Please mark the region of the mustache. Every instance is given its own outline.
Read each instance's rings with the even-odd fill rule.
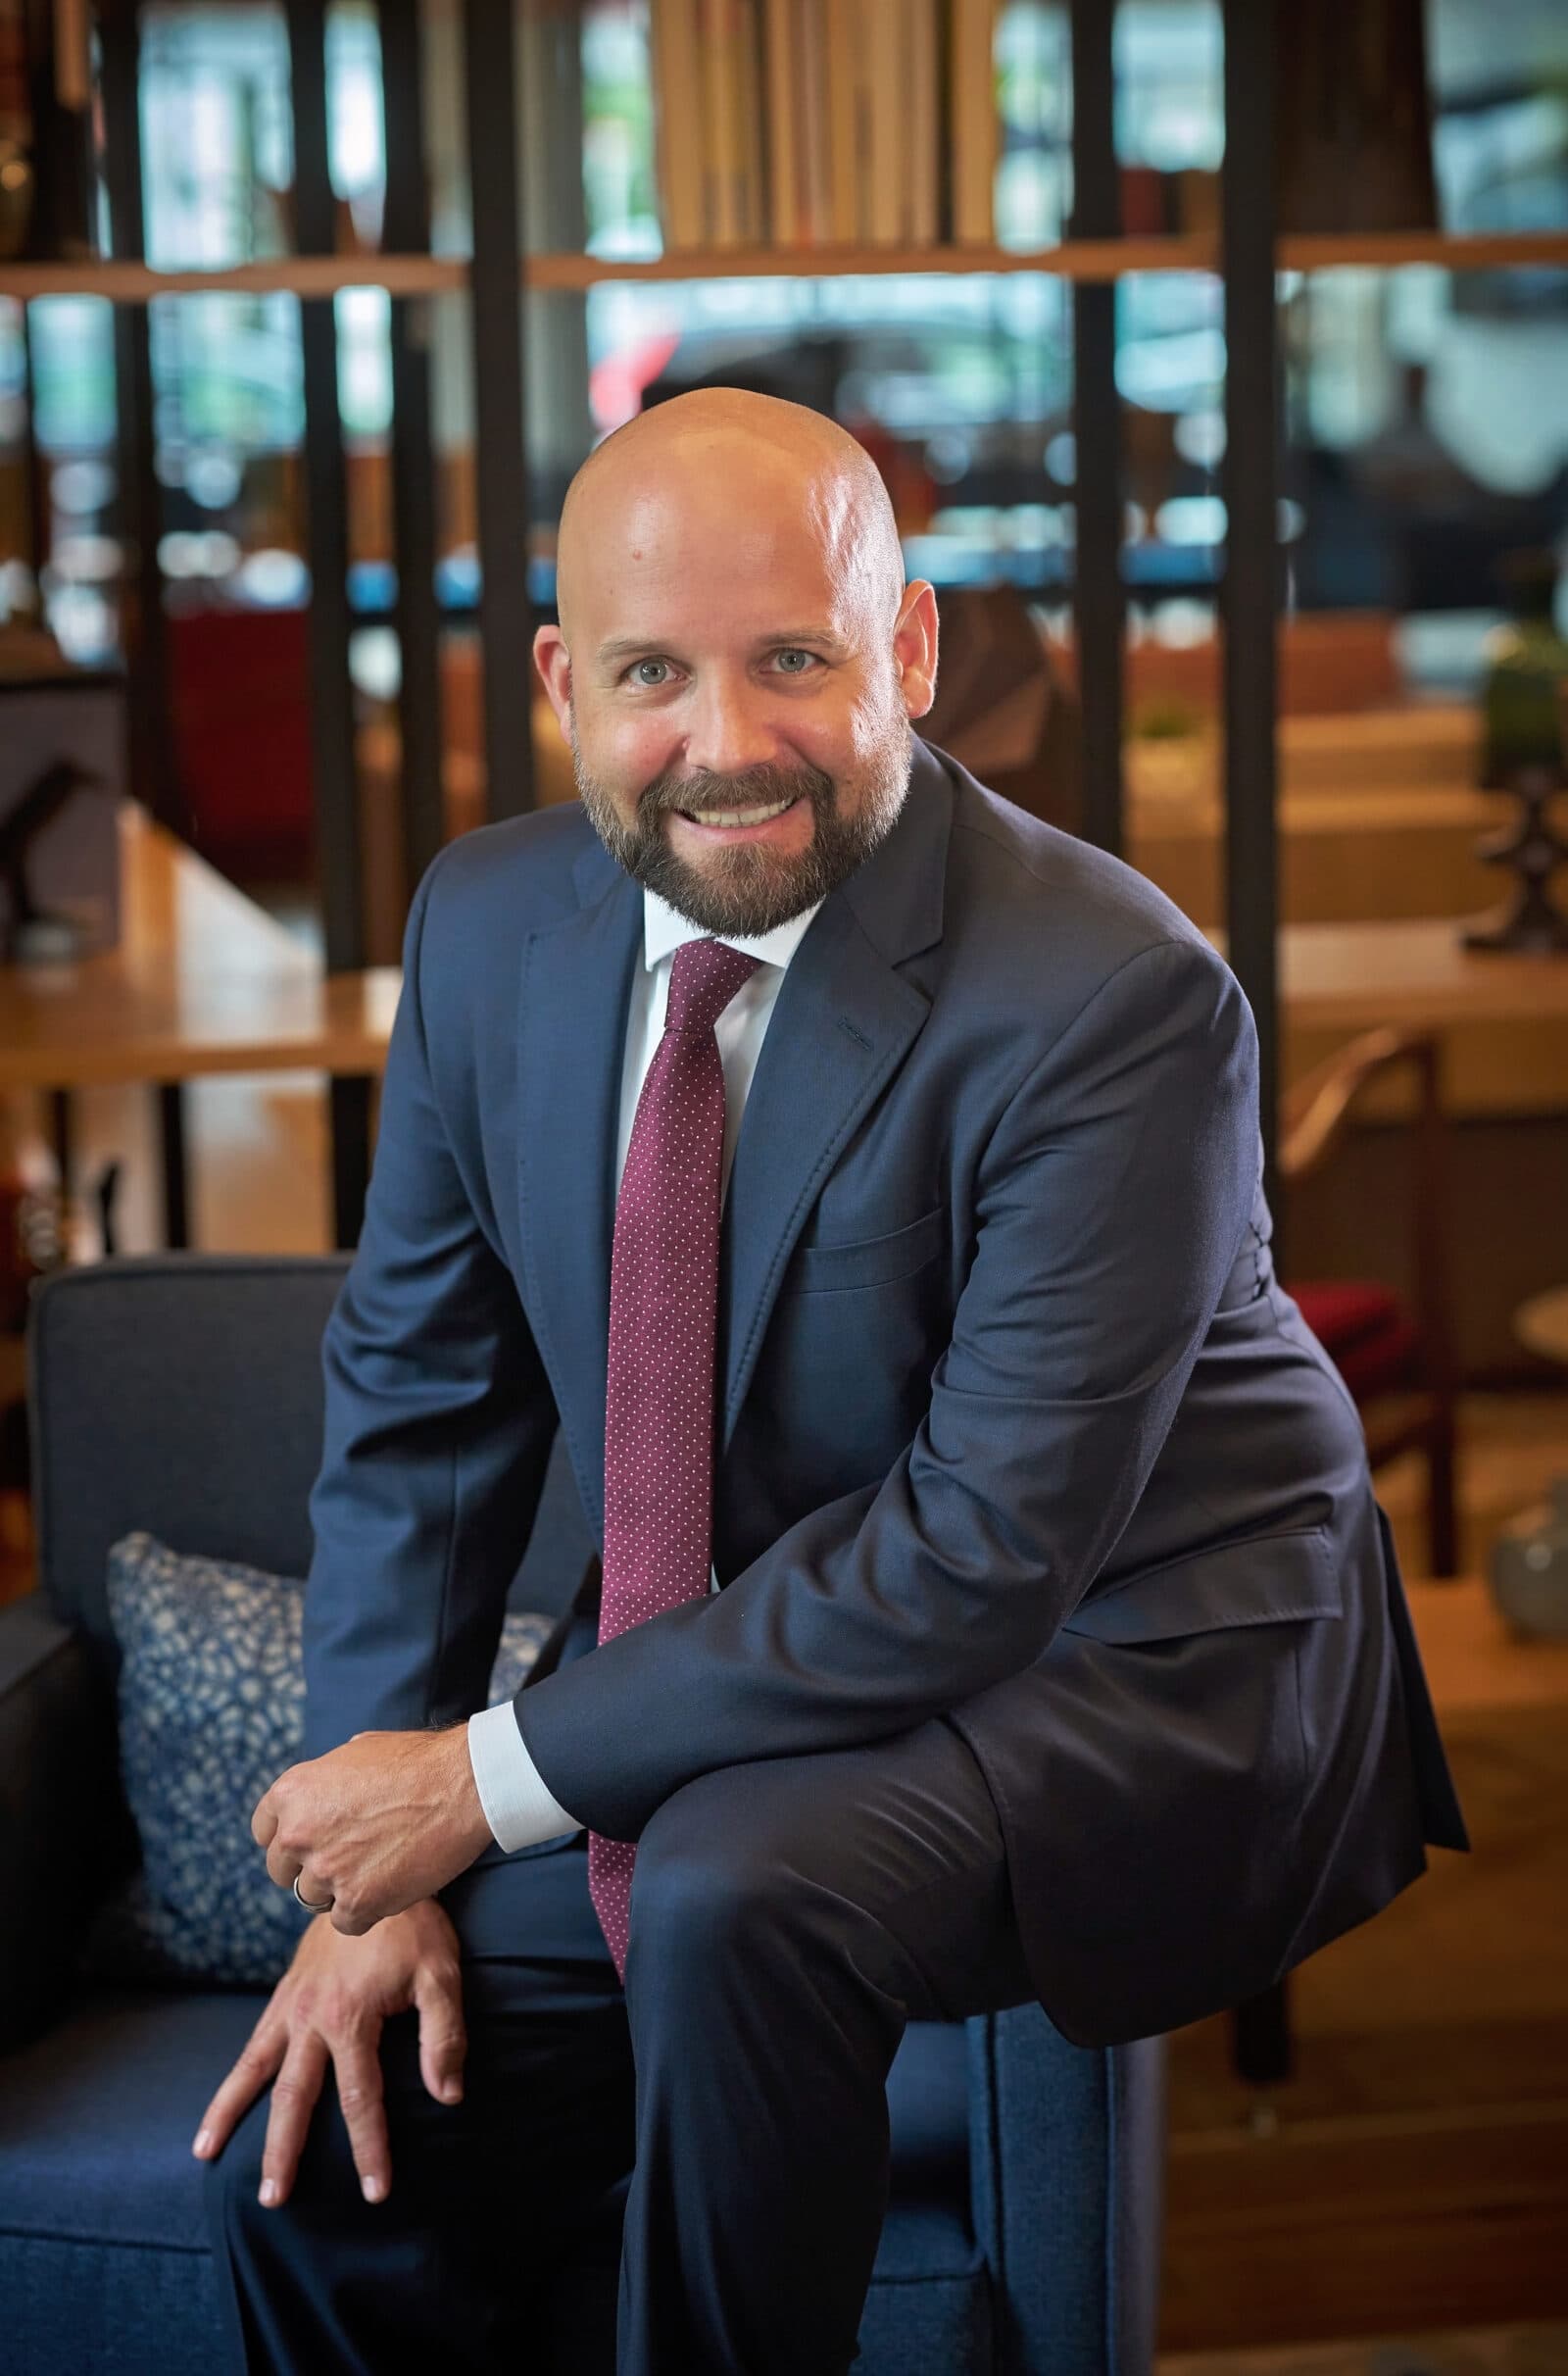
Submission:
[[[702,791],[684,786],[652,787],[644,799],[644,806],[650,816],[678,811],[697,817],[753,807],[771,806],[783,801],[807,798],[815,805],[830,794],[831,786],[825,777],[809,777],[771,783],[756,781],[705,786]]]

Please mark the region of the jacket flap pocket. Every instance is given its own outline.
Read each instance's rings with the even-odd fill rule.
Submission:
[[[1190,1554],[1152,1568],[1080,1604],[1062,1629],[1111,1643],[1153,1641],[1223,1628],[1344,1614],[1341,1584],[1328,1527],[1321,1526],[1249,1538]]]

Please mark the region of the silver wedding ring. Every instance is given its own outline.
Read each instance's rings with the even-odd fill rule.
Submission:
[[[293,1894],[301,1906],[312,1913],[329,1910],[335,1900],[330,1899],[320,1904],[314,1903],[305,1899],[300,1889],[300,1875],[296,1874],[292,1884]]]

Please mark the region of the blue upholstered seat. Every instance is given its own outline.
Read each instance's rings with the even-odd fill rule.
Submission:
[[[188,2146],[206,2100],[254,2021],[261,1998],[244,1993],[82,1990],[73,1962],[94,1902],[127,1853],[117,1805],[104,1554],[117,1534],[144,1525],[172,1544],[297,1574],[308,1560],[305,1498],[318,1454],[321,1400],[316,1347],[342,1262],[161,1256],[64,1274],[35,1297],[32,1416],[42,1570],[40,1593],[0,1613],[0,1886],[8,1915],[0,1970],[0,2365],[12,2376],[103,2368],[131,2376],[213,2376],[222,2367],[199,2168]],[[963,2024],[911,2024],[890,2074],[892,2197],[860,2333],[859,2376],[1143,2376],[1152,2364],[1158,2265],[1163,2062],[1160,2040],[1103,2051],[1070,2047],[1033,2005]],[[600,2225],[558,2277],[557,2365],[573,2376],[611,2376],[619,2201],[608,2198]],[[512,1604],[559,1609],[579,1574],[588,1540],[564,1462],[556,1462]]]
[[[203,2205],[204,2177],[189,2145],[213,2086],[240,2050],[266,1999],[253,1994],[98,1991],[0,2065],[0,2264],[5,2307],[0,2365],[160,2368],[168,2376],[208,2376],[221,2361]],[[890,2080],[898,2201],[885,2229],[877,2275],[893,2289],[913,2281],[934,2290],[924,2319],[941,2341],[918,2364],[941,2372],[989,2369],[987,2267],[968,2217],[965,2040],[959,2027],[912,2025]],[[63,2330],[78,2337],[67,2359],[43,2355],[63,2349]],[[34,2360],[12,2357],[27,2336]],[[897,2341],[905,2322],[894,2311],[889,2338]]]

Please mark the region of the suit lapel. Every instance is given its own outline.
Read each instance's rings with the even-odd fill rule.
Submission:
[[[733,1432],[785,1265],[834,1159],[903,1058],[929,1013],[926,998],[892,972],[866,941],[846,902],[830,896],[806,933],[783,977],[749,1092],[727,1191],[722,1224],[715,1375],[722,1394],[721,1458]]]
[[[733,1436],[783,1272],[819,1189],[859,1122],[899,1066],[929,1014],[929,1000],[897,966],[941,940],[954,792],[940,756],[916,737],[907,795],[894,830],[847,881],[825,900],[785,971],[750,1088],[728,1187],[721,1233],[716,1371],[722,1402],[719,1459]]]
[[[530,932],[523,946],[518,1022],[521,1247],[529,1309],[541,1353],[557,1391],[564,1431],[587,1518],[602,1539],[604,1440],[615,1160],[626,1013],[634,966],[640,960],[643,925],[642,890],[596,842],[577,863],[574,879],[585,904],[564,920]]]
[[[715,1381],[723,1402],[719,1456],[730,1442],[788,1258],[837,1156],[906,1055],[930,1011],[926,997],[894,968],[940,938],[953,787],[937,755],[916,739],[908,796],[895,829],[850,880],[825,900],[785,971],[748,1096],[727,1192],[721,1232]],[[524,1277],[536,1334],[556,1390],[585,1513],[602,1538],[604,1439],[614,1176],[627,1001],[642,943],[642,891],[594,841],[573,871],[581,906],[571,916],[529,933],[522,952],[519,1016],[519,1156]]]

